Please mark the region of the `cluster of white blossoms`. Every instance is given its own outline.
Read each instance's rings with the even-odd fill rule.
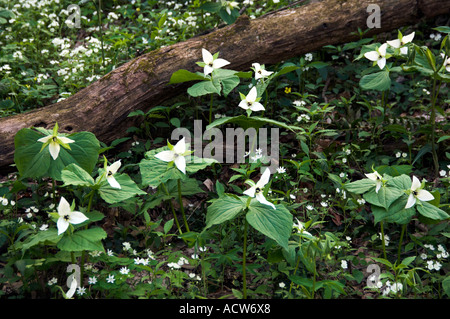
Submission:
[[[439,271],[445,261],[449,256],[449,254],[444,246],[440,244],[435,247],[434,245],[428,244],[424,244],[424,248],[427,248],[428,252],[428,255],[427,253],[423,253],[420,255],[421,259],[426,260],[427,266],[426,266],[428,270],[433,271],[431,270]],[[434,260],[430,258],[435,258]]]
[[[184,257],[180,257],[178,261],[176,262],[171,262],[167,264],[168,267],[172,269],[179,269],[184,265],[188,265],[189,263],[189,261]]]

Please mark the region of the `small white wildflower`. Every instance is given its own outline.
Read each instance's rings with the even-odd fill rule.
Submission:
[[[341,266],[343,269],[347,269],[348,268],[348,264],[346,260],[342,260],[341,262]]]
[[[128,275],[128,274],[130,270],[126,267],[122,267],[120,270],[120,273],[124,275]]]
[[[115,281],[114,275],[112,274],[111,274],[107,277],[106,281],[109,283],[114,283]]]
[[[278,167],[277,170],[278,173],[281,174],[285,173],[286,171],[287,170],[283,167]]]
[[[97,278],[94,276],[90,277],[89,276],[88,283],[92,285],[97,283]]]

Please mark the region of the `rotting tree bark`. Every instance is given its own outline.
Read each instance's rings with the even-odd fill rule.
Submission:
[[[252,63],[272,64],[319,49],[325,45],[343,43],[357,40],[359,36],[350,34],[358,29],[367,30],[368,6],[374,1],[346,0],[332,0],[315,2],[296,8],[281,10],[253,20],[243,16],[234,24],[194,38],[144,54],[112,71],[101,79],[61,102],[28,112],[0,119],[0,172],[10,171],[9,165],[13,163],[15,133],[22,128],[36,126],[51,128],[58,122],[61,132],[91,131],[105,143],[126,135],[125,130],[136,123],[134,118],[126,118],[131,111],[140,109],[146,111],[181,93],[180,89],[183,85],[167,85],[172,73],[179,69],[186,69],[193,72],[202,70],[194,63],[201,60],[201,49],[205,48],[213,53],[220,51],[220,56],[231,62],[227,68],[238,70],[249,70]],[[450,13],[450,0],[376,0],[381,10],[381,28],[372,29],[366,36],[388,31],[418,22],[422,18],[429,18]]]

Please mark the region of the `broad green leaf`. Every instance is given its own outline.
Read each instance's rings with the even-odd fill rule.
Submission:
[[[100,144],[95,135],[89,132],[84,132],[74,133],[66,136],[76,142],[70,144],[70,150],[61,146],[58,158],[55,161],[50,155],[48,145],[42,150],[43,143],[36,141],[45,136],[37,131],[26,128],[18,131],[15,137],[15,149],[14,160],[21,176],[33,178],[48,176],[57,180],[61,180],[61,171],[70,164],[74,163],[78,165],[89,173],[91,173],[97,162],[100,148]]]
[[[417,207],[417,211],[422,215],[428,218],[435,220],[445,220],[449,218],[450,218],[450,217],[446,212],[435,206],[427,202],[417,202],[415,206]]]
[[[394,177],[405,174],[409,175],[412,171],[412,166],[410,165],[394,165],[390,166],[386,165],[382,165],[375,168],[375,169],[378,173],[382,175],[386,174]]]
[[[101,198],[110,204],[117,203],[128,199],[137,195],[144,195],[148,193],[142,191],[130,177],[126,174],[115,174],[114,177],[121,187],[120,189],[111,187],[109,183],[105,180],[102,184],[98,191]]]
[[[36,234],[29,237],[26,240],[20,247],[20,244],[16,247],[20,249],[20,248],[24,251],[29,249],[35,246],[40,244],[47,245],[56,245],[56,244],[59,240],[61,236],[58,236],[58,233],[56,228],[51,228],[46,231],[41,231],[36,233]]]
[[[223,91],[222,91],[225,97],[240,83],[240,78],[237,76],[232,76],[234,77],[223,78],[225,79],[220,79],[220,83],[221,82],[223,87]]]
[[[364,90],[368,90],[385,91],[389,89],[391,85],[391,80],[389,75],[389,71],[383,70],[378,72],[363,76],[360,81],[360,87]]]
[[[377,193],[374,189],[363,195],[364,199],[371,204],[382,207],[388,210],[391,204],[404,194],[404,191],[400,190],[396,187],[392,187],[382,186]]]
[[[282,205],[276,205],[276,210],[269,206],[259,203],[257,200],[253,199],[250,204],[246,218],[249,224],[254,228],[263,234],[274,240],[282,247],[288,251],[288,241],[292,232],[293,224],[293,215]]]
[[[379,222],[384,221],[390,223],[395,223],[401,225],[409,223],[414,215],[416,214],[416,209],[412,208],[405,209],[407,201],[407,196],[405,195],[393,203],[389,208],[389,210],[385,209],[385,208],[373,205],[372,207],[372,211],[374,218],[374,223],[376,224]]]
[[[181,69],[173,73],[170,79],[169,84],[183,83],[184,82],[199,80],[200,81],[206,80],[210,81],[201,73],[193,73],[187,70]]]
[[[220,83],[214,83],[213,81],[207,80],[208,81],[203,81],[195,84],[187,89],[187,92],[190,96],[195,97],[212,94],[216,94],[220,95],[221,88]]]
[[[102,239],[105,239],[107,236],[106,232],[100,227],[96,227],[85,230],[79,230],[70,235],[66,233],[57,244],[57,247],[63,251],[71,251],[73,252],[86,250],[89,251],[105,251],[102,243]]]
[[[234,218],[241,212],[246,208],[246,201],[236,196],[229,195],[225,194],[225,195],[213,201],[213,202],[207,209],[206,220],[206,224],[205,229],[206,229],[214,225],[221,224],[226,221],[230,220]]]
[[[94,180],[90,174],[86,172],[86,171],[76,164],[72,163],[67,166],[63,170],[61,174],[62,181],[64,182],[64,186],[70,185],[79,186],[83,186],[87,187],[92,186],[95,184]]]
[[[363,179],[345,184],[344,187],[346,190],[352,193],[359,194],[363,194],[376,187],[376,182],[370,179],[366,178],[364,179]]]
[[[450,296],[450,276],[447,276],[442,282],[442,287],[445,293],[449,298]]]

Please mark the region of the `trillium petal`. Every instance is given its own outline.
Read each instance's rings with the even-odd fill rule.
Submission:
[[[412,32],[412,33],[406,36],[403,36],[402,41],[403,45],[404,44],[408,43],[412,41],[415,35],[415,32]]]
[[[379,58],[379,53],[375,51],[372,51],[365,53],[364,56],[371,61],[377,61]]]
[[[266,169],[263,173],[260,179],[257,183],[256,186],[260,188],[262,188],[269,182],[270,176],[270,170],[271,169],[267,168]]]
[[[400,48],[400,52],[403,56],[404,55],[408,54],[408,47],[405,46],[405,47]]]
[[[69,218],[69,223],[74,224],[78,224],[83,222],[89,219],[85,216],[82,212],[74,211],[70,213]]]
[[[381,45],[378,49],[379,54],[384,57],[386,54],[387,47],[387,43],[385,43]]]
[[[58,205],[57,209],[59,216],[64,216],[70,214],[71,210],[70,205],[64,197],[61,197],[60,201]]]
[[[39,142],[46,143],[51,139],[54,137],[52,135],[48,135],[48,136],[43,137],[37,140]]]
[[[177,156],[174,161],[175,164],[178,169],[185,174],[186,174],[186,160],[184,156]]]
[[[416,200],[416,199],[412,193],[411,193],[408,198],[407,205],[406,203],[405,209],[411,208],[415,204]]]
[[[49,145],[49,151],[53,159],[56,160],[58,157],[60,150],[60,144],[56,142],[52,141],[51,141]]]
[[[380,189],[382,185],[382,182],[381,181],[377,181],[376,184],[376,192],[377,194]]]
[[[276,209],[275,205],[266,200],[266,199],[262,193],[258,193],[257,195],[256,193],[256,199],[262,204],[268,205],[272,207],[274,209]]]
[[[261,68],[261,67],[260,63],[252,63],[252,67],[254,67],[255,71],[256,72],[260,70]]]
[[[109,176],[108,175],[107,180],[111,187],[118,189],[121,189],[121,187],[119,183],[117,181],[113,176]]]
[[[72,143],[76,142],[75,141],[69,138],[61,136],[58,136],[57,139],[61,141],[61,142],[67,144]]]
[[[434,197],[429,191],[422,189],[421,189],[417,191],[417,195],[416,197],[421,201],[430,201],[434,199]]]
[[[216,69],[221,68],[229,64],[230,64],[230,62],[224,59],[220,58],[219,58],[213,61],[213,68]]]
[[[386,59],[384,58],[379,59],[377,62],[377,64],[381,70],[382,69],[384,68],[386,64]]]
[[[375,181],[377,180],[377,175],[374,173],[366,173],[365,176],[369,179]]]
[[[421,186],[421,184],[419,180],[416,176],[413,176],[412,181],[411,190],[414,191],[420,188]]]
[[[250,188],[243,192],[243,194],[244,194],[250,197],[254,197],[255,195],[256,190],[256,186],[254,186]]]
[[[204,68],[204,74],[207,75],[211,73],[212,73],[213,69],[214,68],[208,65],[205,65]]]
[[[112,174],[115,174],[117,172],[121,165],[121,161],[119,161],[121,160],[117,161],[110,165],[107,170]]]
[[[260,103],[258,102],[254,102],[250,107],[251,110],[254,111],[260,111],[265,110],[264,106]]]
[[[391,46],[391,47],[398,48],[400,47],[401,43],[399,39],[394,39],[396,40],[388,41],[387,40],[387,44]]]
[[[155,157],[161,160],[166,162],[170,162],[174,160],[175,158],[175,153],[172,151],[163,151],[155,155]]]
[[[177,154],[182,154],[186,152],[186,148],[185,137],[184,137],[180,140],[179,140],[173,148],[173,151]]]
[[[239,104],[238,106],[244,109],[249,109],[249,108],[248,104],[246,100],[242,100]]]
[[[61,217],[60,217],[57,222],[58,235],[59,235],[65,232],[69,226],[69,222],[63,219],[65,218]]]
[[[246,100],[250,102],[255,102],[257,97],[257,90],[255,86],[249,91],[249,92],[247,96],[246,95]]]
[[[210,63],[211,65],[214,59],[212,54],[207,50],[203,48],[202,49],[202,55],[203,61],[204,63],[209,65]]]

